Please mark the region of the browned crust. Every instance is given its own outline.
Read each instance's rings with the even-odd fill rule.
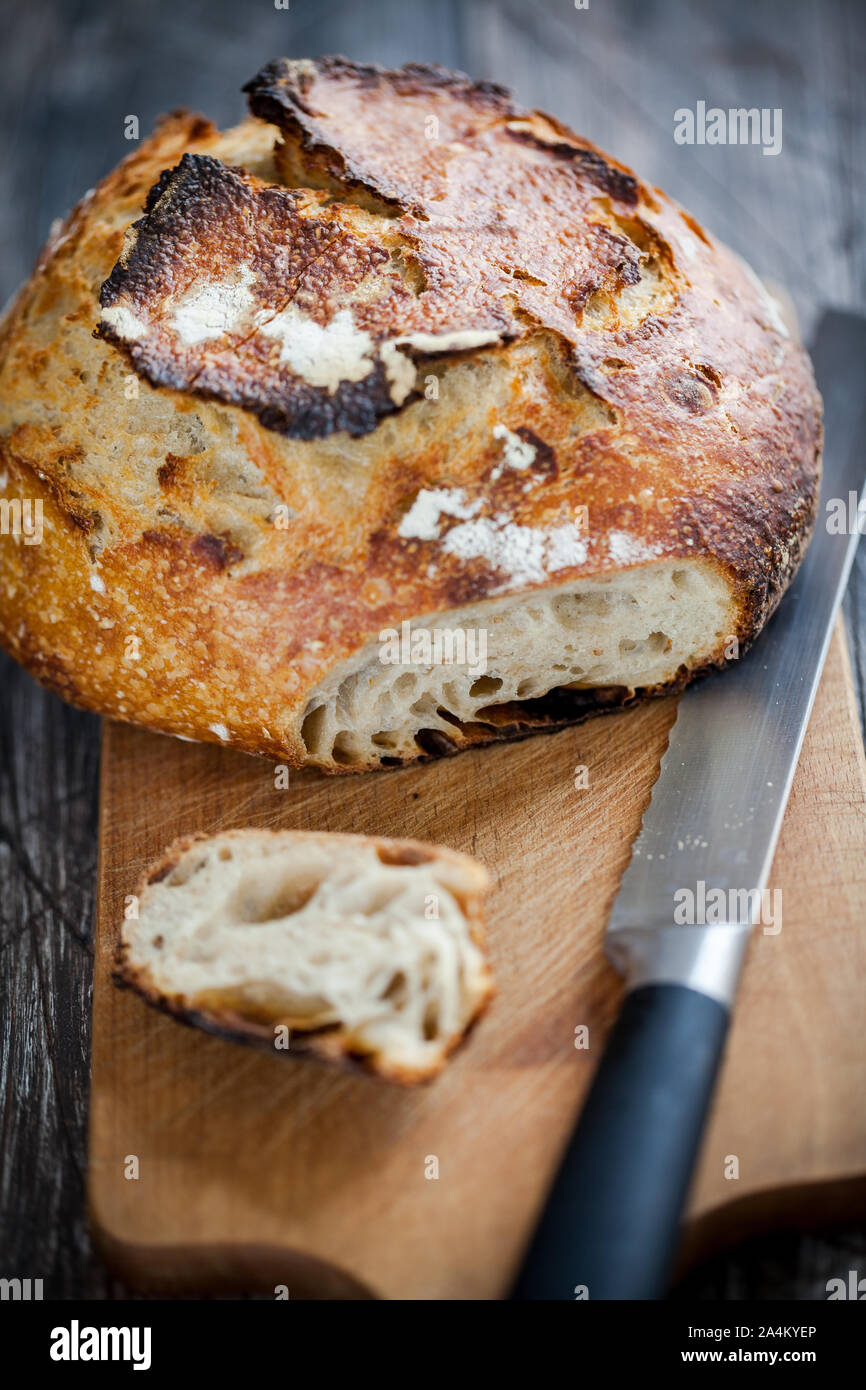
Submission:
[[[447,386],[461,359],[437,358],[442,404],[408,400],[349,446],[347,432],[306,444],[261,426],[253,406],[211,405],[195,394],[164,385],[152,393],[182,422],[197,422],[202,441],[187,451],[146,434],[143,444],[159,454],[151,482],[139,458],[141,433],[110,459],[90,417],[107,398],[116,428],[125,428],[124,360],[110,345],[92,341],[100,289],[122,256],[124,235],[164,170],[207,168],[218,192],[289,219],[302,205],[261,160],[257,172],[237,173],[239,134],[221,135],[199,117],[176,115],[74,210],[0,329],[0,477],[7,476],[5,493],[45,503],[45,545],[28,547],[0,538],[0,642],[42,682],[79,706],[172,733],[218,741],[214,725],[225,726],[231,747],[302,765],[307,755],[299,730],[308,698],[329,674],[385,629],[510,591],[503,575],[485,561],[443,556],[436,542],[400,537],[399,523],[422,488],[460,487],[487,517],[506,510],[521,527],[554,527],[585,505],[591,516],[586,561],[525,590],[616,572],[606,538],[623,531],[662,561],[703,561],[722,573],[731,589],[731,632],[743,649],[759,632],[794,573],[809,537],[817,503],[821,435],[820,403],[805,353],[779,331],[761,291],[739,261],[660,192],[623,179],[558,148],[591,149],[549,117],[512,117],[501,90],[481,86],[460,115],[464,79],[437,76],[427,92],[447,136],[458,118],[481,138],[501,141],[502,121],[520,121],[507,146],[538,158],[539,177],[553,186],[566,173],[596,237],[625,239],[657,286],[644,308],[625,310],[634,255],[577,309],[530,279],[516,279],[504,311],[517,321],[516,336],[470,355],[506,383],[496,403],[449,406]],[[293,94],[282,67],[256,80],[258,96],[278,103],[284,140],[335,149],[364,183],[352,196],[373,201],[395,191],[370,126],[382,118],[412,179],[411,148],[397,137],[404,100],[413,122],[428,97],[410,98],[426,70],[412,67],[403,78],[322,59],[308,90]],[[365,249],[414,213],[386,219],[355,202],[331,202],[325,175],[312,160],[303,216],[328,221]],[[491,724],[454,731],[457,748],[559,726],[591,714],[582,695],[497,714]],[[523,492],[505,470],[492,431],[498,422],[534,441],[532,490]],[[263,502],[237,494],[209,471],[229,437],[255,468]],[[725,658],[721,643],[665,688],[674,689]],[[370,120],[340,129],[361,82]],[[289,502],[292,523],[281,532],[268,520],[271,502]],[[130,633],[143,637],[145,660],[132,667],[123,654]],[[430,247],[431,228],[417,217],[416,246]],[[665,690],[625,692],[624,701]]]
[[[477,861],[450,849],[417,841],[330,832],[282,832],[253,829],[224,832],[215,837],[199,831],[176,839],[142,874],[134,891],[140,902],[151,885],[165,878],[194,844],[212,839],[273,836],[373,844],[384,863],[409,865],[449,859],[472,867],[478,878],[478,888],[457,897],[475,943],[483,949],[485,940],[483,902],[485,872]],[[230,1008],[215,1010],[191,1008],[181,995],[167,995],[155,986],[148,972],[134,967],[129,960],[129,946],[118,931],[112,977],[116,985],[136,992],[145,1002],[179,1022],[218,1037],[275,1055],[274,1028],[284,1021],[273,1018],[264,1023]],[[451,1040],[438,1064],[425,1070],[414,1070],[388,1063],[386,1059],[361,1052],[351,1038],[341,1034],[340,1026],[305,1031],[296,1021],[286,1022],[291,1034],[291,1046],[280,1055],[319,1062],[346,1071],[407,1086],[434,1080],[455,1050],[462,1046],[493,998],[495,990],[490,976],[487,990],[462,1034]]]
[[[341,430],[360,436],[420,393],[390,386],[379,345],[412,334],[489,333],[500,343],[548,330],[574,343],[585,305],[596,291],[614,292],[639,280],[642,251],[614,222],[596,215],[594,204],[604,195],[622,218],[634,213],[640,188],[635,177],[554,121],[515,106],[504,89],[434,67],[413,65],[393,71],[331,58],[299,66],[284,60],[266,67],[246,88],[254,114],[275,122],[303,165],[303,176],[338,191],[343,201],[322,203],[297,190],[262,183],[207,156],[187,155],[150,190],[142,217],[101,292],[103,311],[122,308],[147,330],[134,338],[103,317],[98,331],[127,354],[134,367],[153,383],[226,401],[252,410],[267,427],[307,441]],[[374,300],[353,304],[353,323],[371,339],[370,370],[362,380],[342,380],[336,390],[311,384],[285,363],[266,325],[289,306],[323,328],[334,320],[336,306],[371,274],[383,282]],[[206,273],[214,284],[232,278],[240,265],[254,275],[253,303],[235,329],[201,342],[185,344],[170,311]],[[395,252],[411,261],[425,288],[415,295],[388,261]],[[371,230],[356,214],[359,191],[390,216]],[[436,120],[436,140],[424,139],[421,124]],[[402,355],[419,355],[404,344]]]
[[[154,329],[143,340],[129,342],[103,319],[97,332],[125,352],[134,368],[153,383],[223,401],[251,410],[266,427],[306,441],[343,430],[355,437],[372,431],[382,416],[395,410],[381,361],[364,381],[343,380],[335,391],[314,386],[280,365],[278,344],[244,326],[218,340],[187,347],[163,316],[162,306],[194,285],[205,265],[212,279],[231,278],[241,263],[255,275],[255,313],[273,317],[292,302],[324,326],[329,318],[322,306],[389,262],[389,249],[373,237],[363,241],[333,215],[319,216],[304,206],[300,192],[268,185],[207,155],[186,154],[174,169],[165,171],[148,195],[144,215],[130,230],[135,238],[99,292],[103,309],[122,304]],[[405,317],[411,296],[396,275],[390,296],[394,320]]]
[[[410,207],[416,214],[429,212],[430,194],[419,177],[419,166],[429,163],[430,150],[413,139],[416,115],[422,125],[433,115],[439,124],[437,139],[465,142],[491,129],[505,138],[538,143],[538,135],[530,129],[509,129],[507,122],[532,121],[533,114],[515,103],[508,89],[492,82],[474,81],[464,73],[429,64],[410,63],[397,70],[374,64],[356,64],[341,56],[328,56],[313,60],[280,59],[268,64],[244,86],[253,114],[280,128],[285,136],[300,141],[312,167],[338,185],[361,190],[397,210]],[[638,184],[633,174],[559,123],[546,117],[544,152],[575,164],[603,191],[632,205],[637,201]],[[333,139],[336,112],[341,112],[340,99],[350,104],[351,112],[343,108],[339,143]],[[442,191],[433,177],[434,191]]]

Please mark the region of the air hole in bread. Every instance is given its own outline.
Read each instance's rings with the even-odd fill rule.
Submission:
[[[326,741],[326,724],[327,714],[324,704],[312,709],[305,717],[302,724],[301,735],[304,746],[309,754],[315,756],[323,751]]]
[[[351,766],[364,761],[363,755],[358,746],[359,741],[350,731],[341,731],[337,736],[332,746],[332,756],[335,762],[345,766]]]
[[[439,1011],[436,1003],[431,1003],[428,1007],[425,1013],[423,1023],[423,1035],[426,1041],[433,1041],[437,1036],[439,1029]]]
[[[397,747],[399,743],[399,734],[395,731],[384,730],[378,732],[372,736],[372,742],[376,747],[391,748]]]
[[[395,693],[402,696],[407,695],[414,691],[417,683],[417,679],[415,673],[407,672],[400,675],[395,682]]]
[[[469,694],[473,697],[488,696],[494,694],[501,688],[503,683],[500,678],[484,675],[475,680],[470,688]]]
[[[320,880],[318,876],[306,882],[294,877],[283,879],[278,876],[275,882],[272,876],[266,876],[264,880],[257,878],[244,879],[239,886],[231,909],[237,921],[248,925],[263,924],[280,920],[299,912],[309,903],[318,888]]]
[[[617,604],[637,602],[632,596],[616,591],[601,589],[597,592],[568,593],[555,598],[552,605],[556,619],[564,628],[578,630],[586,625],[588,617],[608,617],[612,608]]]
[[[661,653],[668,649],[670,640],[664,632],[657,631],[649,634],[647,638],[641,642],[629,639],[622,639],[619,645],[620,654],[625,655],[636,653],[643,654],[649,652]]]
[[[382,994],[382,999],[391,1002],[398,1008],[405,1002],[407,995],[407,980],[404,972],[397,972],[391,978]]]

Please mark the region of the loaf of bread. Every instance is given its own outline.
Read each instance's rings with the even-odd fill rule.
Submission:
[[[752,271],[677,205],[549,116],[520,108],[501,87],[421,64],[390,71],[331,58],[271,63],[246,87],[253,116],[225,134],[198,116],[175,114],[81,202],[51,240],[7,317],[0,338],[0,499],[39,502],[45,518],[41,544],[0,536],[0,641],[43,683],[78,705],[162,731],[341,773],[390,766],[547,729],[672,689],[744,652],[773,610],[799,563],[814,520],[820,464],[820,402],[807,358]]]
[[[364,1068],[390,1080],[409,1083],[432,1078],[489,1000],[493,984],[483,948],[483,899],[489,880],[481,865],[463,854],[418,842],[329,833],[248,831],[179,839],[146,874],[135,895],[136,910],[121,924],[115,978],[176,1018],[223,1037],[273,1050],[280,1056],[309,1056]]]

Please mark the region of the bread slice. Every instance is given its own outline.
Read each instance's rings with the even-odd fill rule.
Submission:
[[[492,996],[492,978],[483,949],[482,900],[489,883],[487,871],[473,859],[450,850],[413,841],[320,832],[244,830],[177,840],[146,873],[137,893],[138,916],[123,922],[117,953],[115,979],[180,1020],[226,1038],[276,1051],[279,1056],[305,1055],[359,1065],[389,1080],[410,1083],[433,1077]]]
[[[76,704],[149,727],[335,773],[363,772],[548,729],[672,690],[742,654],[774,610],[806,548],[817,508],[822,411],[808,359],[757,277],[685,210],[550,116],[521,108],[503,88],[425,64],[390,69],[325,58],[271,62],[247,87],[253,117],[227,133],[189,114],[170,118],[82,202],[51,242],[0,331],[0,503],[45,507],[41,545],[0,535],[0,642],[42,682]],[[425,659],[423,638],[485,640],[484,662]],[[419,637],[420,659],[382,660],[404,621]]]

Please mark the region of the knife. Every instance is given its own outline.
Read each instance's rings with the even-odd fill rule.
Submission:
[[[790,789],[837,613],[866,514],[858,505],[864,478],[866,318],[829,311],[820,322],[812,359],[825,405],[824,472],[814,535],[798,574],[775,615],[741,663],[702,681],[682,696],[661,769],[606,929],[606,954],[627,981],[625,999],[511,1296],[514,1300],[660,1299],[666,1292],[676,1250],[679,1226],[725,1043],[731,1010],[750,932],[763,917],[764,928],[778,930],[772,905],[764,894]],[[834,520],[844,513],[848,524],[840,535]]]

